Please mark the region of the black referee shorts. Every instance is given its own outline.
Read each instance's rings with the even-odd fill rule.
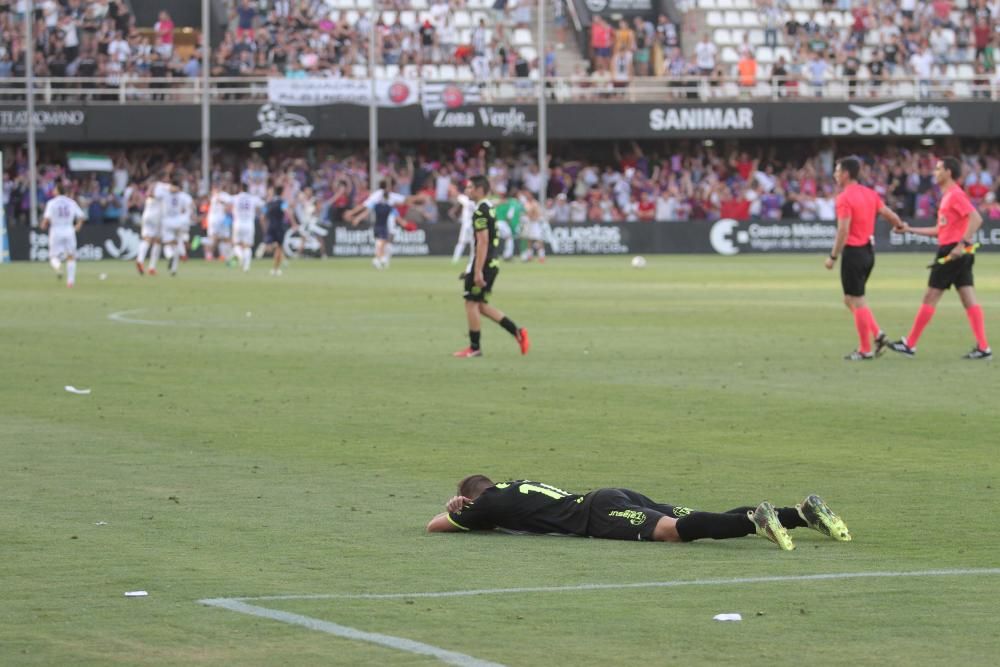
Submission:
[[[937,260],[949,254],[957,244],[949,244],[944,246],[940,246],[936,254],[929,277],[928,286],[935,289],[946,290],[950,289],[953,284],[956,288],[974,286],[973,269],[975,257],[971,254],[967,254],[957,260],[951,260],[943,264],[938,264]]]
[[[865,295],[866,284],[873,269],[875,261],[874,250],[870,243],[863,246],[845,246],[842,253],[841,268],[841,278],[843,293],[848,296],[861,297]]]
[[[590,511],[587,535],[594,538],[640,541],[652,541],[655,527],[660,518],[674,513],[671,506],[659,504],[643,495],[626,489],[608,488],[594,491],[590,494]]]

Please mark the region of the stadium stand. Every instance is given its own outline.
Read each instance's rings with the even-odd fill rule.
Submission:
[[[613,157],[601,159],[572,146],[560,146],[547,183],[540,182],[535,154],[509,146],[500,156],[461,147],[415,150],[413,146],[387,146],[380,173],[395,178],[403,195],[424,190],[442,204],[439,216],[447,212],[448,185],[458,186],[472,175],[487,174],[497,193],[544,189],[551,220],[558,222],[669,220],[713,220],[723,217],[745,220],[833,220],[835,185],[832,176],[835,155],[831,145],[775,146],[746,141],[720,150],[698,145],[603,147],[598,152]],[[187,189],[195,194],[200,177],[196,148],[190,147],[146,147],[113,152],[115,171],[103,174],[73,174],[67,171],[65,159],[52,150],[43,156],[39,189],[43,203],[57,181],[71,183],[74,196],[79,196],[93,219],[117,225],[141,210],[140,187],[163,170],[183,175]],[[287,148],[264,156],[235,146],[218,153],[212,181],[223,184],[286,173],[301,186],[311,186],[323,203],[323,219],[337,223],[339,212],[363,200],[367,193],[366,154],[350,147],[321,144],[311,150]],[[941,197],[930,174],[936,157],[935,151],[869,144],[856,151],[864,162],[863,180],[873,186],[887,203],[907,219],[929,219]],[[1000,220],[1000,143],[986,143],[964,156],[967,172],[964,186],[986,219]],[[8,219],[22,225],[27,220],[26,157],[23,150],[7,156],[4,168],[8,176],[4,196]],[[419,222],[436,222],[438,218],[421,217]]]

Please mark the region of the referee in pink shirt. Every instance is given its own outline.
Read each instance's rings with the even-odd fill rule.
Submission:
[[[902,229],[904,223],[894,212],[885,205],[875,191],[858,183],[862,163],[856,158],[850,157],[839,160],[833,175],[842,190],[836,199],[837,232],[833,248],[825,263],[826,269],[831,269],[841,257],[841,280],[844,296],[844,302],[853,315],[859,341],[858,349],[843,358],[849,361],[872,360],[889,342],[874,318],[865,298],[866,283],[874,267],[874,232],[876,217],[881,215],[888,219],[897,230]],[[877,352],[872,351],[873,342]]]
[[[954,157],[946,157],[936,163],[934,177],[943,194],[939,207],[937,226],[914,228],[904,224],[904,231],[921,236],[937,237],[939,245],[928,282],[928,287],[909,334],[898,341],[890,344],[891,349],[912,359],[915,355],[917,343],[924,329],[933,317],[936,306],[945,291],[955,285],[977,343],[963,358],[971,360],[987,360],[993,357],[987,338],[982,307],[976,301],[973,276],[974,246],[973,240],[982,224],[982,218],[960,186],[962,163]]]

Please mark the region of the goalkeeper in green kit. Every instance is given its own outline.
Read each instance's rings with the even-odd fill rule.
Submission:
[[[498,226],[505,222],[510,228],[510,239],[506,241],[502,254],[503,259],[508,262],[513,258],[515,251],[519,254],[523,250],[520,246],[521,242],[519,234],[521,218],[524,211],[524,206],[517,196],[518,189],[515,185],[511,185],[506,197],[496,205],[496,213]],[[514,243],[519,244],[516,249]]]

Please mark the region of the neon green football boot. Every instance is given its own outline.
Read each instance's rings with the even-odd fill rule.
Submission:
[[[783,550],[790,551],[795,549],[795,545],[780,521],[774,507],[769,502],[764,501],[753,511],[746,514],[755,527],[757,535],[765,538],[775,543]]]
[[[796,506],[799,515],[811,528],[838,541],[851,541],[852,538],[844,521],[828,507],[826,503],[816,495],[808,495],[802,503]]]

